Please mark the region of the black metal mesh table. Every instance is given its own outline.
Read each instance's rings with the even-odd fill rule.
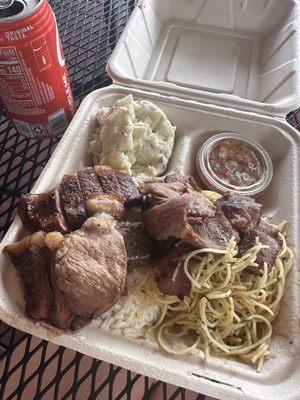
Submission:
[[[136,400],[145,399],[204,399],[203,395],[190,392],[137,374],[49,343],[14,329],[0,322],[0,399],[10,400],[15,399],[29,400],[36,399],[111,399],[115,400],[130,399]],[[88,92],[109,85],[111,82],[105,71],[107,60],[120,35],[135,4],[135,0],[52,0],[50,2],[57,17],[77,106]],[[30,191],[60,139],[38,142],[25,139],[18,135],[1,109],[0,125],[0,240],[8,229],[16,213],[16,205],[21,194]]]

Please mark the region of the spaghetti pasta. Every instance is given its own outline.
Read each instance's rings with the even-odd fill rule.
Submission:
[[[175,296],[162,295],[156,285],[156,272],[154,268],[146,267],[141,270],[134,271],[135,279],[129,287],[129,295],[106,318],[102,324],[108,328],[122,328],[124,333],[136,336],[146,336],[150,331],[154,334],[160,347],[171,354],[184,354],[198,351],[202,352],[207,363],[211,353],[227,356],[235,356],[256,367],[260,372],[265,357],[269,354],[269,348],[273,330],[271,324],[278,313],[284,290],[286,276],[292,265],[293,253],[287,245],[284,234],[280,233],[283,244],[281,252],[277,257],[273,268],[269,273],[266,262],[261,276],[247,273],[247,267],[255,265],[257,255],[260,250],[267,247],[256,240],[255,245],[242,256],[238,257],[238,247],[233,236],[225,251],[211,248],[199,249],[184,255],[178,264],[173,278],[181,267],[190,281],[192,287],[190,295],[181,300]],[[131,303],[135,299],[135,306]],[[281,224],[280,229],[285,225]]]

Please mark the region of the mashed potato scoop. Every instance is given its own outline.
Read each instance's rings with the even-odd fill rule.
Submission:
[[[166,171],[169,160],[173,151],[176,127],[172,126],[165,114],[161,109],[151,102],[143,100],[134,100],[131,94],[117,101],[111,108],[106,107],[102,107],[97,114],[97,120],[100,126],[94,131],[93,139],[89,145],[89,150],[94,164],[105,164],[117,169],[121,169],[134,176],[148,176],[153,177],[161,175]]]

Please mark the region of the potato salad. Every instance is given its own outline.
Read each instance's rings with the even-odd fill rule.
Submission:
[[[89,150],[94,164],[104,164],[114,168],[123,170],[134,176],[148,176],[153,177],[161,175],[165,172],[173,150],[176,127],[172,126],[165,114],[161,109],[151,102],[143,100],[134,100],[131,94],[117,101],[111,108],[105,107],[101,108],[97,115],[98,126],[93,135],[93,139],[89,145]]]

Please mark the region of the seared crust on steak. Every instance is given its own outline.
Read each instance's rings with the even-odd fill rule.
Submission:
[[[76,174],[72,175],[66,175],[64,176],[60,185],[62,203],[65,216],[69,227],[72,230],[79,228],[87,218],[85,207],[85,200],[82,193],[77,175]]]
[[[144,225],[142,222],[122,222],[118,224],[118,229],[122,235],[124,239],[127,254],[128,268],[130,270],[142,266],[146,265],[154,259],[155,253],[155,246],[156,242],[151,238]]]
[[[228,192],[215,202],[216,207],[220,208],[224,214],[229,220],[232,225],[239,233],[243,234],[257,227],[260,221],[261,217],[261,211],[262,205],[255,202],[255,200],[247,196],[234,193]]]
[[[29,231],[34,232],[41,230],[46,232],[57,231],[64,233],[68,232],[69,228],[63,212],[59,187],[57,187],[50,191],[40,194],[23,194],[18,205],[18,212],[23,224]]]
[[[122,171],[118,171],[106,166],[96,166],[80,170],[73,174],[64,176],[61,183],[55,188],[52,191],[40,194],[29,194],[23,195],[19,204],[19,214],[24,225],[28,229],[32,232],[42,230],[46,232],[57,231],[64,233],[80,228],[89,215],[91,215],[92,209],[97,208],[100,204],[100,198],[103,194],[103,205],[106,201],[107,195],[112,196],[126,207],[132,207],[140,204],[141,196],[139,190],[131,177]],[[112,215],[121,218],[121,207],[116,213],[112,211]]]
[[[270,247],[268,248],[260,250],[257,255],[256,261],[255,262],[259,265],[256,267],[248,267],[248,271],[257,274],[261,274],[265,263],[266,263],[269,271],[271,271],[274,265],[276,257],[279,253],[282,248],[283,242],[279,235],[279,231],[275,228],[267,224],[263,220],[255,229],[247,231],[242,240],[239,246],[239,251],[241,255],[245,254],[249,249],[255,245],[256,238],[258,238],[261,243]]]
[[[168,200],[146,211],[143,215],[145,225],[151,236],[157,240],[165,240],[172,237],[182,240],[182,241],[198,248],[209,247],[220,249],[225,249],[228,242],[233,235],[239,240],[239,236],[221,212],[217,210],[213,204],[200,192],[194,193],[187,193]]]

